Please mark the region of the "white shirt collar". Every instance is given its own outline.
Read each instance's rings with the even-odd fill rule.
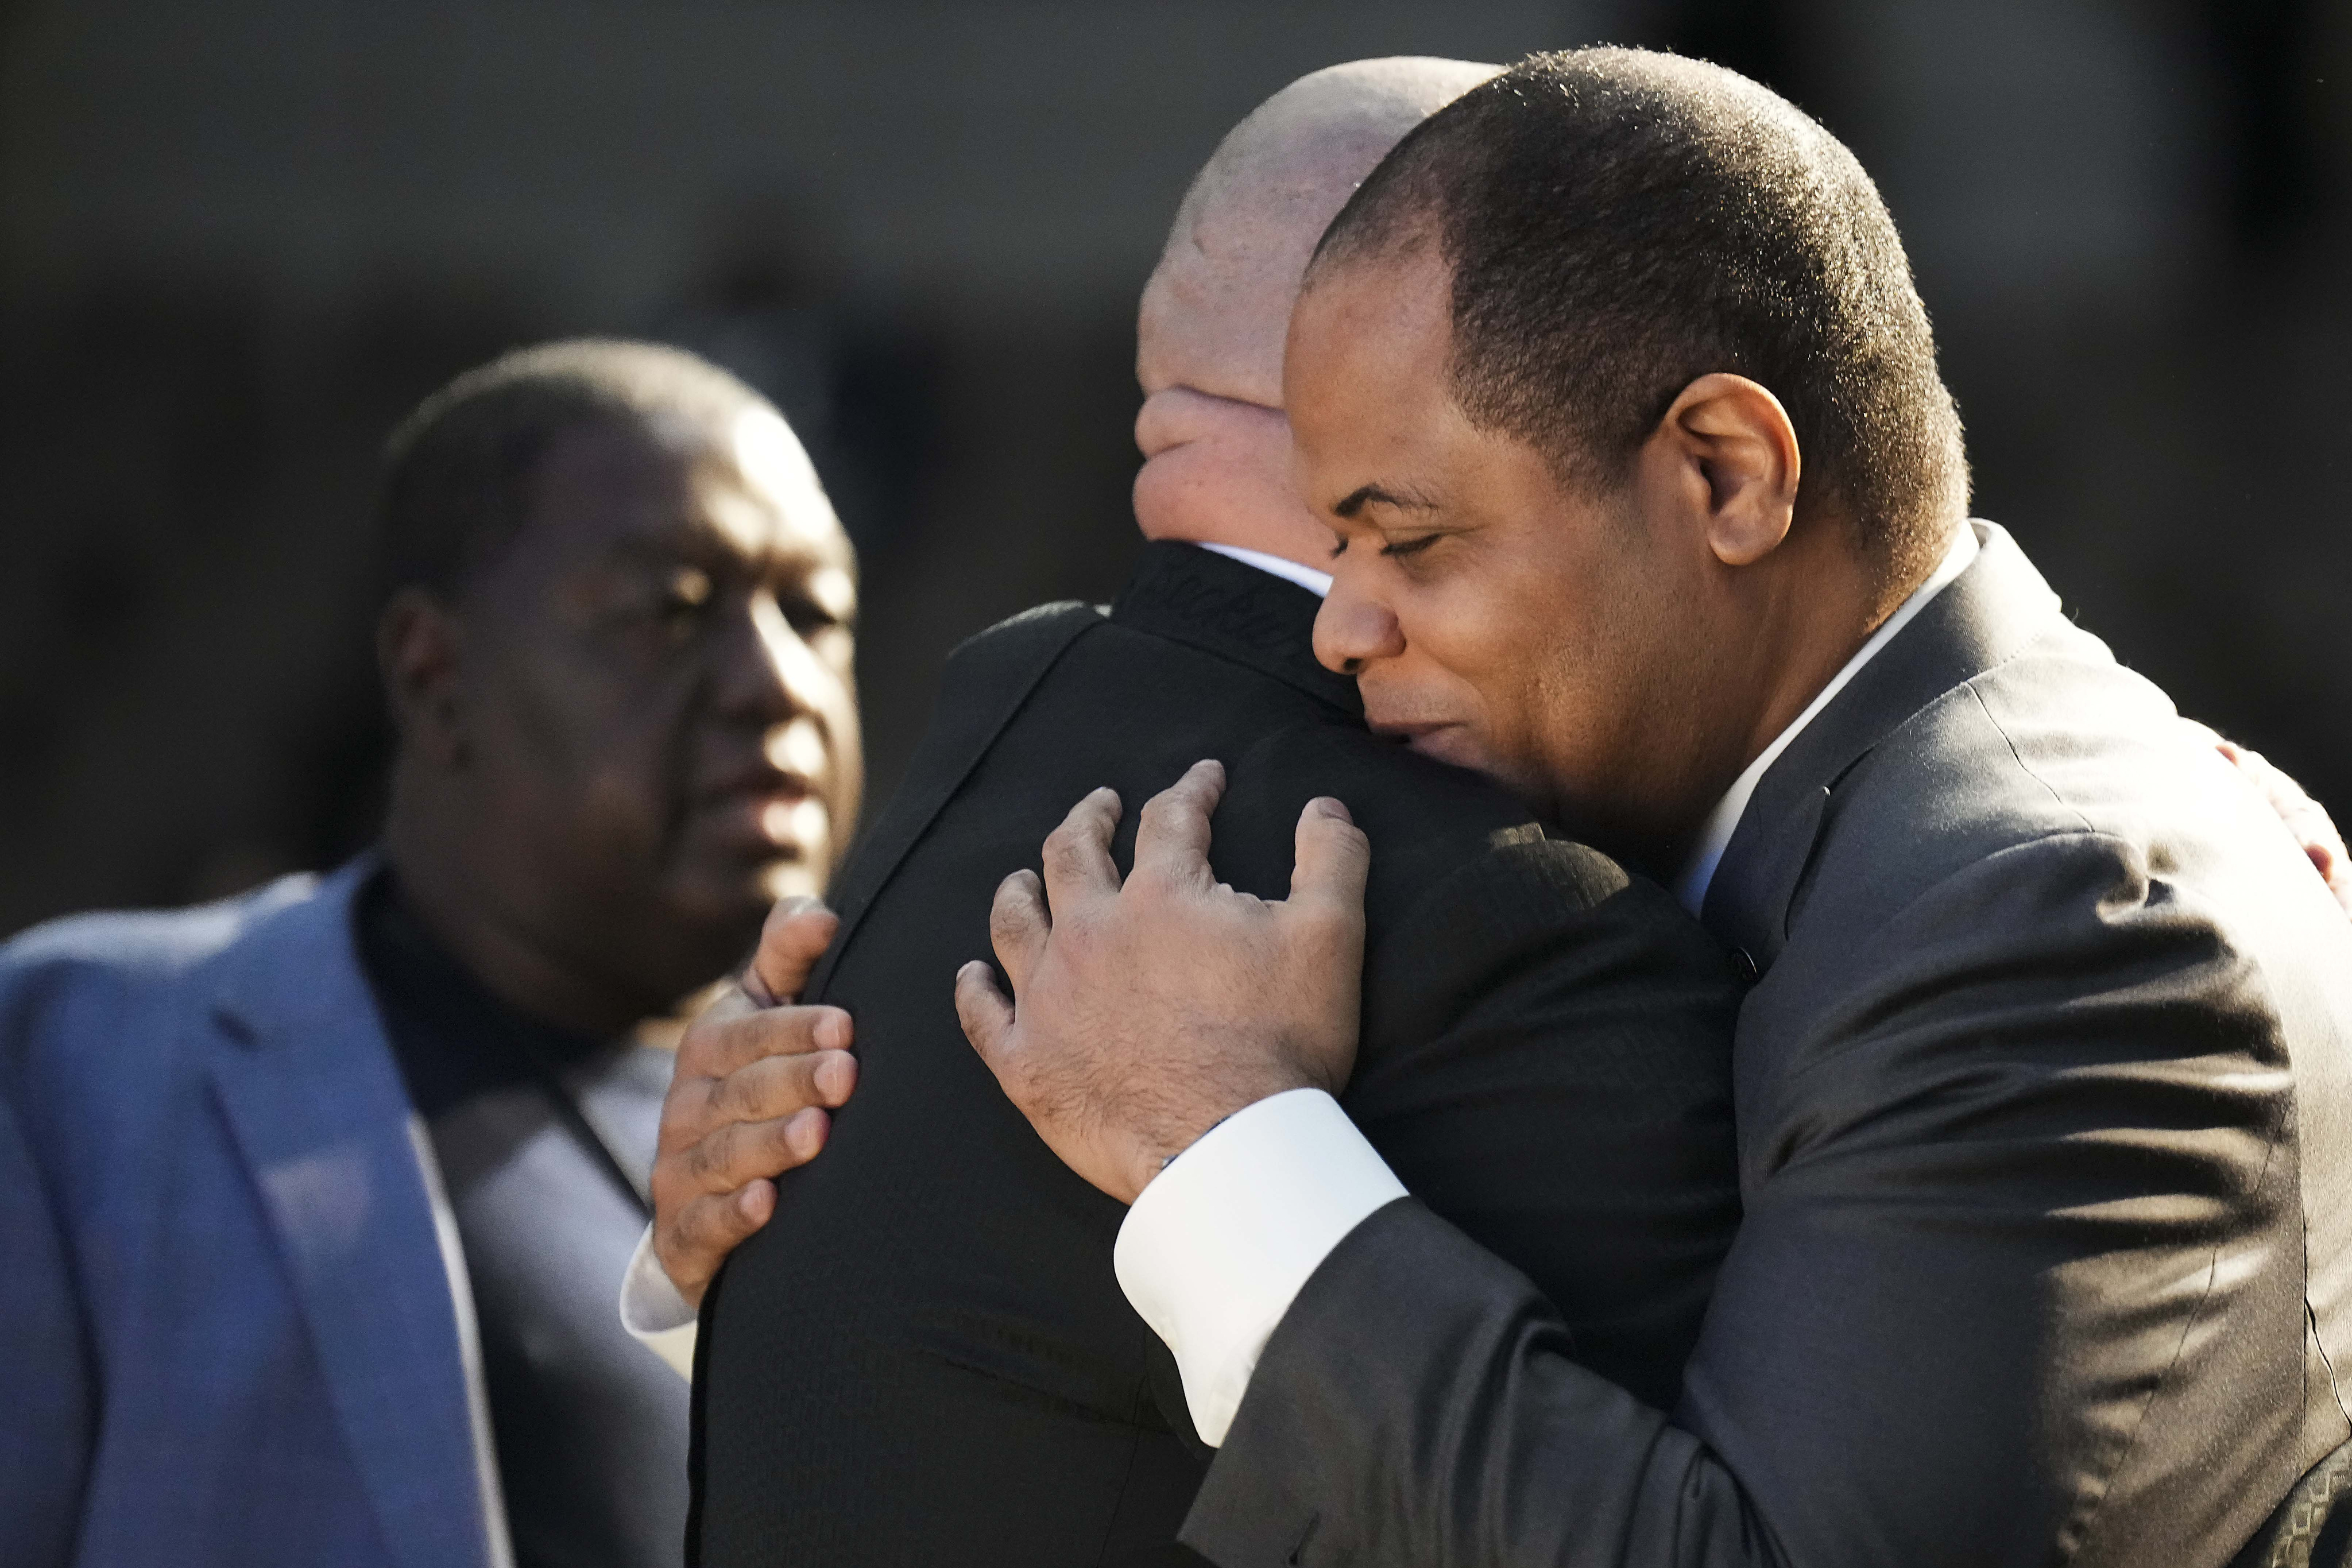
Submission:
[[[1225,544],[1204,542],[1200,547],[1246,565],[1254,567],[1297,584],[1321,598],[1328,596],[1332,581],[1330,575],[1271,554]]]
[[[1677,899],[1694,916],[1699,913],[1719,862],[1762,776],[1797,737],[1874,656],[1975,559],[1981,547],[1973,523],[1959,529],[1934,573],[1897,608],[1785,729],[1742,771],[1706,818],[1696,846],[1674,890]]]

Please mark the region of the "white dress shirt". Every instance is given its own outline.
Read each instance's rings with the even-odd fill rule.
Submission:
[[[507,1519],[488,1398],[477,1308],[457,1219],[448,1197],[441,1166],[425,1119],[411,1110],[405,1128],[427,1197],[437,1244],[456,1317],[477,1484],[487,1538],[486,1560],[490,1568],[514,1568],[514,1550]]]
[[[1696,848],[1674,890],[1679,902],[1696,916],[1700,911],[1712,878],[1754,791],[1764,774],[1794,739],[1876,653],[1976,559],[1981,545],[1972,524],[1962,528],[1934,573],[1891,614],[1790,724],[1738,776],[1705,821]]]
[[[1197,1431],[1212,1446],[1223,1443],[1270,1334],[1315,1270],[1357,1225],[1406,1190],[1329,1095],[1313,1089],[1272,1095],[1227,1119],[1170,1163],[1137,1198],[1121,1228],[1114,1252],[1118,1278],[1131,1304],[1174,1353]],[[1961,528],[1935,573],[1873,634],[1801,715],[1744,770],[1707,819],[1697,851],[1675,890],[1681,903],[1696,913],[1758,781],[1790,742],[1874,655],[1974,559],[1980,545],[1973,526]]]
[[[694,1306],[687,1302],[660,1265],[653,1248],[653,1229],[648,1224],[625,1273],[620,1301],[620,1314],[624,1325],[631,1334],[651,1349],[682,1375],[691,1379],[698,1313]]]
[[[1321,598],[1328,596],[1333,580],[1329,574],[1278,556],[1240,547],[1216,543],[1205,543],[1202,548],[1295,583]]]

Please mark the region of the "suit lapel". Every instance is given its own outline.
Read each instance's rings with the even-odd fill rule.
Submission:
[[[486,1562],[487,1537],[458,1329],[431,1207],[408,1129],[409,1106],[355,955],[350,920],[352,894],[372,865],[363,860],[268,917],[223,956],[211,1023],[225,1038],[214,1052],[214,1087],[275,1232],[333,1406],[394,1558],[412,1568]]]
[[[1788,909],[1811,858],[1829,804],[1840,781],[1884,738],[1938,697],[2004,662],[2063,620],[2056,596],[2003,528],[1977,522],[1981,549],[1977,559],[1872,659],[1794,740],[1761,779],[1711,882],[1702,914],[1706,926],[1768,968],[1785,941]]]
[[[863,917],[904,858],[1049,670],[1078,637],[1104,623],[1100,612],[1083,603],[1064,602],[1037,607],[969,641],[952,653],[931,722],[899,788],[851,857],[831,892],[841,922],[835,939],[813,973],[803,995],[806,1000],[820,999]]]

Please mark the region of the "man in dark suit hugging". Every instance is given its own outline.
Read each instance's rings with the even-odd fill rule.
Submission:
[[[950,978],[989,939],[989,902],[1007,865],[1028,862],[1074,796],[1106,783],[1141,800],[1205,754],[1232,759],[1232,789],[1217,821],[1216,874],[1237,888],[1278,897],[1287,883],[1298,812],[1311,797],[1344,795],[1383,852],[1369,885],[1371,980],[1360,998],[1365,1050],[1346,1108],[1387,1159],[1453,1220],[1542,1281],[1587,1365],[1670,1403],[1737,1216],[1726,1050],[1738,990],[1726,956],[1660,888],[1549,829],[1492,784],[1370,736],[1353,682],[1318,666],[1309,642],[1329,538],[1293,497],[1279,391],[1284,323],[1308,252],[1327,220],[1396,138],[1490,68],[1393,59],[1321,71],[1279,94],[1230,135],[1187,196],[1141,307],[1139,518],[1152,541],[1116,606],[1048,605],[974,638],[950,662],[932,728],[904,784],[836,884],[840,932],[813,976],[766,978],[855,1018],[858,1082],[821,1158],[784,1179],[767,1226],[743,1244],[702,1303],[698,1523],[688,1543],[705,1563],[944,1562],[1040,1565],[1194,1561],[1175,1537],[1205,1467],[1171,1360],[1118,1291],[1111,1254],[1124,1207],[1064,1169],[997,1090],[959,1030]],[[694,1280],[693,1246],[671,1239],[672,1276]],[[840,1014],[809,1008],[793,1017],[841,1029]]]
[[[1315,644],[1328,665],[1355,674],[1373,725],[1567,808],[1672,878],[1748,977],[1734,1039],[1743,1218],[1676,1402],[1656,1405],[1581,1364],[1540,1286],[1447,1218],[1412,1175],[1384,1170],[1326,1092],[1348,1082],[1358,987],[1345,966],[1367,842],[1327,807],[1302,818],[1296,894],[1276,908],[1234,897],[1204,862],[1219,781],[1206,765],[1144,810],[1134,877],[1117,880],[1109,801],[1083,798],[1048,854],[1046,887],[1008,880],[992,929],[1016,1004],[974,963],[958,983],[972,1039],[1048,1143],[1131,1209],[1118,1238],[1121,1282],[1177,1354],[1202,1435],[1221,1445],[1183,1538],[1219,1563],[2196,1565],[2303,1561],[2308,1538],[2274,1553],[2263,1519],[2352,1435],[2342,1379],[2352,1328],[2352,939],[2326,881],[2341,845],[2306,855],[2212,742],[2070,618],[2009,534],[1969,517],[1962,434],[1892,219],[1852,153],[1786,101],[1724,69],[1665,56],[1599,49],[1530,57],[1428,118],[1364,183],[1322,239],[1291,321],[1284,387],[1305,491],[1339,544]],[[1238,1322],[1190,1283],[1206,1274],[1266,1310]],[[1370,825],[1370,865],[1395,852]]]

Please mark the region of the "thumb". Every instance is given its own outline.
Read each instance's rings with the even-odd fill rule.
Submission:
[[[745,991],[763,1006],[795,1000],[837,931],[839,918],[814,897],[801,896],[782,900],[771,910],[743,982]]]
[[[955,1008],[967,1039],[992,1071],[1003,1076],[1000,1063],[1014,1022],[1014,1009],[997,986],[988,964],[975,959],[962,967],[957,974],[954,988]]]
[[[1289,903],[1360,921],[1370,856],[1370,840],[1354,823],[1345,805],[1336,799],[1322,797],[1309,801],[1303,811],[1296,832],[1295,862]]]

